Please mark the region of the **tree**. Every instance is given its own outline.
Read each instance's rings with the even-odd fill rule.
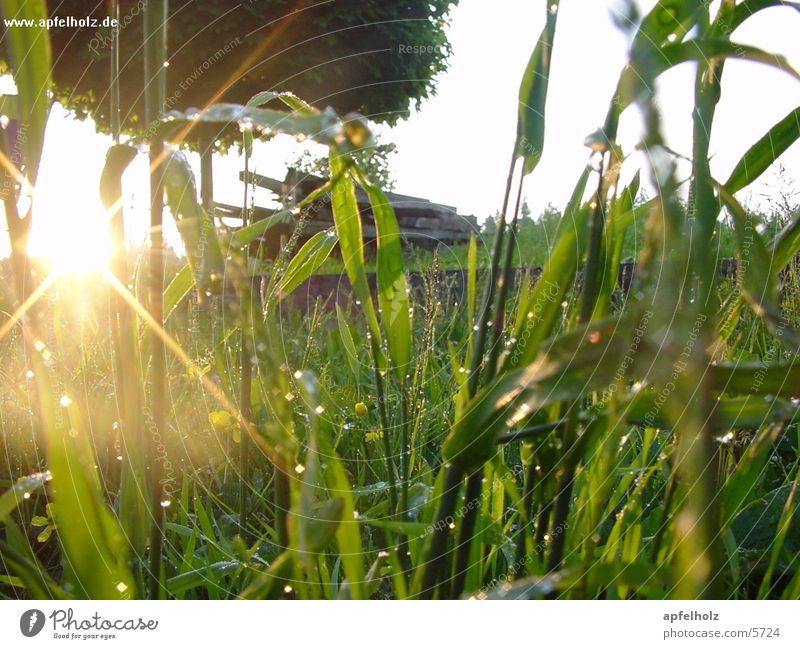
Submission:
[[[520,212],[521,212],[521,216],[520,220],[524,222],[525,221],[532,221],[533,219],[532,215],[532,211],[528,203],[526,198],[523,199]]]
[[[169,10],[166,109],[184,110],[217,101],[243,103],[262,90],[288,90],[320,108],[331,105],[340,115],[356,110],[374,121],[390,123],[407,114],[411,103],[417,105],[434,92],[434,77],[445,69],[450,48],[445,36],[447,12],[459,0],[403,0],[395,3],[376,0],[337,0],[325,3],[297,0],[171,0]],[[49,0],[49,15],[97,18],[99,27],[85,28],[53,26],[50,30],[54,64],[54,98],[81,118],[92,116],[100,131],[110,131],[109,84],[112,32],[119,37],[121,69],[120,100],[123,133],[142,133],[144,129],[142,58],[143,0],[121,1],[118,27],[101,26],[110,13],[106,2],[88,3],[84,0]],[[196,128],[189,146],[205,146],[212,140],[222,150],[240,137],[233,127],[220,133]]]
[[[371,182],[385,191],[392,191],[395,186],[395,182],[391,175],[390,164],[390,157],[397,151],[393,142],[388,144],[380,144],[360,150],[352,154],[360,168]],[[305,175],[313,175],[323,177],[329,177],[329,162],[327,157],[318,157],[306,149],[302,154],[290,162],[289,166]]]

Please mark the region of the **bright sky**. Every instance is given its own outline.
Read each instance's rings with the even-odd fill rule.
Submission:
[[[381,129],[384,141],[395,141],[398,151],[391,164],[398,191],[456,206],[460,212],[484,218],[499,209],[515,130],[519,81],[544,19],[543,2],[528,0],[462,0],[452,13],[449,37],[454,51],[449,70],[439,78],[437,96],[425,102],[419,111],[392,130]],[[540,166],[526,182],[526,195],[535,215],[548,203],[563,206],[588,156],[582,140],[602,123],[627,50],[626,38],[613,27],[609,15],[615,0],[564,0],[561,4],[550,85],[545,153]],[[38,193],[32,250],[43,254],[71,246],[88,258],[103,245],[103,227],[97,187],[109,139],[95,134],[91,123],[74,121],[57,105],[50,119]],[[733,61],[726,67],[724,89],[712,142],[714,176],[724,179],[745,150],[771,126],[800,103],[800,82],[764,65]],[[792,65],[800,69],[800,15],[789,8],[768,9],[735,34],[736,40],[786,55]],[[660,86],[668,143],[678,152],[689,154],[693,73],[691,64],[664,76]],[[142,241],[146,234],[146,160],[141,155],[126,174],[126,188],[131,195],[128,228],[134,240]],[[215,198],[221,202],[240,203],[242,188],[237,179],[243,163],[236,155],[215,159]],[[298,144],[278,141],[257,145],[254,163],[257,172],[283,178],[285,161],[299,151]],[[633,110],[626,113],[621,132],[624,149],[630,151],[640,130],[638,116]],[[775,173],[767,172],[749,200],[759,202],[761,193],[773,197],[781,187]],[[800,148],[797,144],[782,158],[790,178],[800,176]],[[265,192],[256,202],[266,203],[269,195]],[[649,0],[640,3],[645,10],[654,3]],[[167,236],[174,241],[174,228],[168,228]]]

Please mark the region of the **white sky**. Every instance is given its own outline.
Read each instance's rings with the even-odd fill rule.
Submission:
[[[515,130],[519,81],[544,20],[543,2],[528,0],[462,0],[452,13],[449,38],[454,50],[449,69],[438,81],[437,96],[423,103],[421,110],[392,130],[381,129],[384,141],[396,142],[398,152],[391,161],[397,191],[456,206],[460,212],[484,218],[499,209]],[[549,202],[562,208],[589,154],[582,140],[602,123],[626,53],[625,37],[614,28],[608,15],[614,0],[565,0],[561,3],[548,101],[546,146],[541,165],[526,182],[526,195],[535,215]],[[38,192],[33,249],[40,252],[71,246],[77,248],[102,245],[102,237],[84,235],[103,230],[97,187],[109,139],[94,133],[92,123],[73,121],[56,105],[50,120]],[[712,172],[723,181],[737,160],[767,129],[800,103],[800,83],[779,71],[757,64],[733,61],[726,66],[723,95],[712,140]],[[786,55],[790,63],[800,69],[800,15],[789,8],[768,9],[735,34],[735,40]],[[690,154],[693,66],[686,65],[665,75],[660,86],[668,143],[678,152]],[[141,155],[126,175],[126,188],[135,194],[130,201],[139,207],[130,213],[128,225],[134,241],[145,238],[147,217],[143,212],[146,163]],[[236,155],[215,159],[215,198],[223,202],[240,203],[242,188],[237,176],[243,165]],[[298,151],[298,144],[274,142],[256,145],[255,171],[282,178],[285,161]],[[630,152],[639,131],[638,115],[631,109],[622,123],[621,143]],[[779,187],[775,173],[769,171],[753,190],[753,202],[763,193],[774,194]],[[797,144],[782,158],[790,178],[800,176],[800,148]],[[267,202],[268,194],[256,195],[259,203]],[[174,227],[166,235],[174,241]],[[645,10],[654,2],[642,1]]]

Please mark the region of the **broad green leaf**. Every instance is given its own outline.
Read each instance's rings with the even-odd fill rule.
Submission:
[[[361,218],[356,198],[354,183],[347,172],[349,161],[331,146],[329,159],[332,179],[332,200],[331,205],[343,263],[354,292],[364,314],[371,335],[373,348],[380,354],[382,337],[366,274]],[[379,357],[380,365],[385,366],[385,359]]]
[[[787,7],[800,11],[800,3],[783,0],[741,0],[733,6],[723,3],[717,18],[712,25],[712,33],[724,35],[725,34],[731,34],[742,25],[745,21],[758,12],[769,8],[780,7]]]
[[[547,0],[545,4],[547,12],[546,23],[527,65],[521,83],[519,94],[519,106],[516,148],[518,156],[524,158],[523,169],[525,174],[531,173],[539,163],[543,151],[545,135],[545,112],[550,73],[550,68],[560,0]]]
[[[14,19],[31,22],[31,26],[6,26],[4,32],[7,60],[17,88],[20,125],[25,127],[24,136],[20,136],[24,156],[25,172],[31,185],[35,184],[44,141],[46,124],[50,107],[49,93],[51,82],[51,52],[49,36],[46,28],[38,22],[46,20],[48,12],[45,0],[2,0],[0,7],[4,20]]]
[[[266,136],[278,133],[309,138],[321,144],[332,146],[341,152],[348,152],[362,149],[372,136],[364,120],[356,115],[343,119],[330,107],[318,112],[301,111],[289,113],[272,109],[228,103],[218,103],[201,110],[190,109],[186,111],[170,111],[163,116],[161,129],[162,135],[167,138],[176,131],[178,127],[191,123],[238,124],[243,131],[251,131],[255,134]]]
[[[290,92],[263,91],[256,94],[247,101],[246,107],[261,107],[275,100],[280,100],[292,110],[311,114],[318,113],[314,108]],[[252,130],[245,128],[243,135],[245,155],[249,158],[252,154],[253,136]]]
[[[470,236],[468,251],[467,280],[467,313],[468,323],[471,327],[474,321],[477,290],[477,241],[473,232]]]
[[[235,231],[228,241],[228,245],[239,248],[243,248],[262,236],[270,229],[280,224],[294,222],[300,209],[319,200],[329,193],[332,184],[328,181],[312,192],[291,210],[282,210],[264,219],[259,220]]]
[[[611,300],[617,285],[623,246],[627,232],[627,228],[634,222],[634,218],[622,218],[628,215],[632,215],[634,211],[633,204],[639,189],[639,174],[638,171],[629,186],[624,189],[612,204],[611,213],[608,226],[604,228],[602,277],[597,299],[591,320],[598,320],[608,315],[611,307]]]
[[[588,227],[589,207],[579,207],[591,169],[587,167],[582,174],[559,225],[554,244],[542,271],[526,300],[520,302],[514,332],[515,343],[504,364],[504,368],[512,369],[528,363],[538,351],[539,344],[551,334],[562,309],[561,305],[571,287],[583,257],[588,240]]]
[[[163,179],[168,205],[176,221],[176,225],[184,244],[188,261],[199,289],[204,290],[206,286],[220,281],[224,271],[224,264],[214,224],[199,204],[194,176],[186,157],[181,151],[171,151],[164,163]]]
[[[755,228],[752,219],[733,196],[725,187],[719,187],[720,195],[733,217],[739,249],[740,274],[743,278],[741,283],[743,296],[757,317],[761,318],[773,336],[782,337],[785,343],[796,349],[800,349],[800,338],[794,328],[782,314],[775,275],[783,267],[778,267],[759,233]]]
[[[238,595],[239,599],[261,600],[266,599],[276,599],[282,594],[282,590],[287,581],[291,578],[293,570],[293,556],[291,550],[287,549],[280,554],[270,565],[267,571],[261,573]]]
[[[412,326],[407,284],[404,272],[403,255],[399,226],[393,209],[388,199],[380,189],[369,182],[359,169],[354,168],[356,177],[369,198],[376,227],[377,240],[376,271],[378,304],[380,309],[380,316],[387,342],[389,354],[400,382],[404,383],[404,378],[409,371],[412,346]]]
[[[43,472],[21,478],[16,482],[12,488],[4,492],[0,497],[0,523],[26,498],[29,497],[32,492],[42,488],[51,477],[49,472]]]
[[[708,61],[713,59],[733,57],[737,59],[766,64],[786,72],[796,79],[800,79],[800,74],[791,67],[785,57],[767,52],[761,49],[723,39],[695,39],[684,42],[677,42],[660,48],[656,57],[648,63],[653,67],[648,72],[650,78],[654,78],[671,68],[686,62],[697,61]],[[622,106],[629,105],[644,90],[649,90],[642,82],[646,78],[639,63],[635,61],[624,69],[619,82],[619,99]]]
[[[298,112],[317,113],[319,112],[309,104],[292,93],[287,91],[280,92],[270,91],[262,91],[249,99],[246,105],[249,107],[260,107],[278,99],[291,109]]]
[[[767,309],[775,309],[778,298],[778,291],[774,276],[778,269],[773,267],[773,261],[761,236],[757,229],[758,224],[753,216],[747,213],[744,209],[725,187],[719,187],[720,197],[728,209],[733,221],[738,250],[739,273],[742,278],[742,290],[745,297],[755,312],[760,315]]]
[[[164,321],[168,320],[178,306],[191,291],[195,285],[195,278],[192,272],[191,266],[187,264],[174,276],[165,290],[163,296],[163,303]]]
[[[611,383],[618,368],[621,357],[630,347],[631,318],[619,319],[614,318],[563,334],[543,343],[536,359],[528,365],[502,374],[476,394],[454,425],[444,444],[442,452],[443,458],[469,472],[489,460],[496,451],[495,446],[500,435],[548,404],[576,399],[588,390],[595,390]]]
[[[107,152],[105,164],[101,174],[99,190],[102,203],[106,210],[121,206],[122,186],[122,176],[124,172],[137,155],[137,149],[127,144],[119,144],[110,146]]]
[[[781,486],[756,499],[748,498],[749,504],[743,509],[732,510],[730,514],[736,517],[729,523],[740,548],[746,551],[754,551],[762,561],[766,559],[770,548],[774,545],[780,524],[783,520],[789,529],[789,534],[782,549],[790,560],[794,558],[800,550],[800,504],[794,496],[797,488],[796,483],[792,482]]]
[[[348,363],[353,373],[353,377],[358,378],[360,374],[358,355],[353,337],[347,320],[340,306],[336,303],[337,324],[340,335]]]
[[[737,59],[760,63],[772,66],[789,74],[796,79],[800,79],[800,74],[791,67],[785,57],[767,52],[758,48],[733,42],[726,39],[694,39],[683,42],[675,42],[658,48],[656,52],[648,57],[634,58],[622,71],[604,128],[607,139],[615,140],[620,114],[643,93],[652,92],[654,79],[674,66],[693,61],[707,61],[732,57]]]
[[[670,580],[667,566],[657,566],[643,560],[634,563],[614,562],[596,562],[589,564],[576,564],[542,577],[536,576],[502,584],[492,590],[473,595],[471,599],[510,600],[522,600],[545,599],[559,592],[567,592],[579,588],[605,591],[613,587],[625,586],[646,598],[661,599],[666,596]]]
[[[733,394],[757,394],[778,397],[796,398],[800,397],[800,363],[782,364],[755,362],[722,362],[711,364],[708,369],[711,386],[715,391]]]
[[[731,519],[753,496],[753,490],[760,476],[782,427],[782,423],[771,423],[760,431],[749,445],[732,473],[725,482],[723,489],[723,522],[729,523]]]
[[[749,185],[759,177],[795,142],[800,138],[800,106],[789,112],[789,114],[776,124],[756,143],[749,149],[735,167],[724,186],[730,193],[734,193]]]
[[[286,223],[291,223],[294,219],[293,213],[289,210],[282,210],[272,215],[237,230],[230,237],[229,243],[232,247],[243,248],[247,246],[263,235],[272,228],[278,225]]]
[[[316,379],[306,371],[298,382],[304,394],[305,402],[309,405],[311,424],[311,435],[320,458],[324,458],[326,469],[320,472],[328,491],[330,498],[341,501],[341,515],[340,522],[336,528],[336,539],[344,571],[350,588],[349,593],[353,599],[365,599],[365,576],[360,524],[356,517],[356,511],[351,486],[343,465],[319,425],[317,411],[312,407],[317,401]]]
[[[365,519],[361,521],[364,525],[386,530],[396,533],[404,535],[410,538],[419,537],[421,538],[430,533],[432,528],[429,524],[420,522],[400,521],[387,518],[381,519]]]
[[[220,561],[211,564],[206,567],[200,568],[179,574],[167,579],[166,584],[167,591],[174,597],[179,597],[186,591],[194,588],[212,584],[219,584],[220,578],[225,575],[233,572],[242,566],[240,563],[235,561]]]
[[[770,508],[781,508],[781,512],[774,535],[771,539],[771,550],[769,564],[758,592],[758,599],[767,599],[769,593],[773,586],[773,577],[775,569],[781,556],[789,555],[791,561],[800,549],[799,537],[800,539],[800,508],[796,502],[796,494],[800,483],[796,479],[787,485],[783,485],[783,492],[767,494],[764,499],[767,505],[764,518],[770,519]]]
[[[687,34],[697,21],[699,13],[702,9],[704,3],[700,0],[660,0],[642,20],[634,37],[632,48],[632,53],[634,57],[646,50],[656,50],[671,43],[680,41]]]
[[[278,300],[281,300],[291,294],[295,289],[312,275],[328,257],[337,243],[337,238],[333,229],[316,233],[302,246],[292,258],[276,287]]]
[[[778,419],[785,421],[793,419],[798,413],[797,407],[787,401],[776,399],[767,399],[760,395],[725,397],[714,401],[711,410],[713,424],[720,433],[737,429],[755,429]],[[625,408],[625,418],[631,424],[666,429],[670,429],[673,424],[657,403],[658,394],[651,390],[644,390],[639,392]]]
[[[51,578],[30,552],[30,558],[17,551],[9,544],[0,537],[0,561],[8,571],[14,575],[10,580],[18,579],[26,590],[28,595],[31,599],[52,600],[63,600],[71,599],[75,597],[67,592]]]
[[[660,57],[660,48],[673,42],[680,42],[696,23],[703,5],[702,0],[664,0],[656,3],[649,13],[642,20],[634,36],[631,51],[631,62],[637,61],[646,70],[655,65],[652,60]],[[619,85],[610,105],[602,133],[606,142],[616,141],[620,115],[629,104],[621,101],[620,85]],[[652,76],[648,73],[642,80],[648,82]]]
[[[324,500],[324,483],[322,461],[319,450],[319,432],[318,419],[315,412],[312,416],[309,440],[303,470],[291,485],[291,510],[288,518],[290,538],[290,546],[298,564],[303,566],[307,577],[313,577],[318,554],[332,541],[344,515],[344,501],[340,496]],[[315,381],[307,376],[301,378],[305,394],[312,399],[315,397]]]
[[[60,521],[58,538],[63,548],[65,579],[74,591],[75,597],[97,599],[125,599],[136,596],[136,583],[129,569],[127,550],[129,546],[119,523],[106,505],[91,443],[78,406],[73,402],[66,409],[69,421],[49,432],[48,457],[51,470],[54,501]]]

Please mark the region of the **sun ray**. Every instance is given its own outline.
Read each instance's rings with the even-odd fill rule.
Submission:
[[[33,292],[28,297],[23,304],[19,306],[15,312],[11,316],[0,328],[0,340],[2,340],[24,316],[30,309],[44,294],[52,285],[58,277],[58,273],[51,272]]]
[[[149,312],[129,290],[108,269],[101,269],[100,274],[109,284],[134,310],[142,319],[147,326],[160,337],[164,344],[184,365],[188,370],[198,377],[201,383],[211,396],[217,400],[219,404],[235,418],[239,424],[262,451],[272,459],[278,458],[274,449],[257,431],[252,423],[246,420],[239,409],[214,382],[203,374],[200,367],[189,357],[180,345],[152,316]]]

